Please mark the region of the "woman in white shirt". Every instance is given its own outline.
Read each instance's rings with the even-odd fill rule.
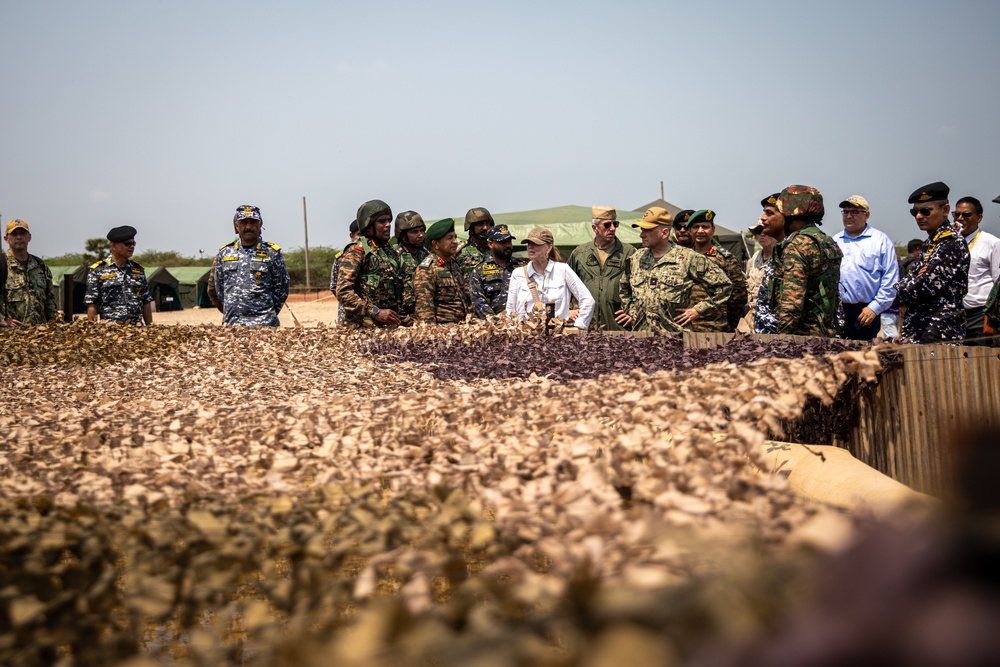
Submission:
[[[567,320],[571,319],[570,302],[572,297],[576,298],[579,305],[579,312],[573,324],[578,328],[587,330],[593,313],[595,302],[587,287],[572,269],[565,263],[556,261],[557,254],[552,233],[544,228],[534,228],[525,239],[529,261],[527,265],[515,268],[511,275],[507,297],[506,312],[523,317],[536,310],[544,310],[545,304],[554,303],[555,317]],[[533,285],[537,296],[532,290]]]

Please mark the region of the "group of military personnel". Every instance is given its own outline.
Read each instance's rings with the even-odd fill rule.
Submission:
[[[595,239],[574,249],[566,262],[595,300],[592,328],[662,332],[697,331],[735,332],[742,326],[754,332],[868,339],[891,326],[896,306],[904,313],[899,339],[908,342],[958,342],[990,331],[989,313],[996,309],[1000,260],[1000,239],[977,229],[982,204],[970,196],[958,201],[955,224],[949,224],[949,188],[939,181],[920,188],[909,197],[916,223],[928,235],[908,269],[900,276],[892,242],[868,224],[870,209],[865,198],[855,194],[841,202],[845,229],[833,238],[820,229],[825,212],[822,194],[812,186],[792,185],[760,201],[764,212],[752,231],[762,247],[744,270],[737,259],[715,241],[715,213],[712,209],[685,210],[673,216],[664,208],[650,207],[637,223],[643,248],[637,249],[617,239],[617,210],[607,206],[593,206],[591,225]],[[330,288],[339,300],[342,322],[353,327],[399,327],[417,322],[456,323],[470,316],[485,319],[504,312],[511,274],[525,263],[513,255],[513,237],[507,225],[496,224],[486,207],[470,208],[463,224],[469,240],[459,245],[453,218],[427,225],[417,211],[404,211],[394,218],[387,203],[375,199],[362,204],[351,227],[351,241],[332,266]],[[258,207],[239,206],[233,220],[236,238],[219,249],[209,279],[209,295],[229,325],[276,326],[289,292],[289,276],[279,247],[262,239],[263,221]],[[137,229],[124,225],[110,230],[111,255],[89,267],[85,299],[88,319],[151,324],[152,300],[143,268],[132,260]],[[5,327],[50,322],[57,313],[51,273],[42,260],[26,252],[31,236],[26,221],[8,221],[4,237],[10,247],[0,265],[0,321]],[[970,307],[967,296],[979,300]]]

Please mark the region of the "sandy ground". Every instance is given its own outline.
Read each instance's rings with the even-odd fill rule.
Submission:
[[[321,323],[327,326],[337,325],[338,304],[336,298],[330,295],[314,301],[298,301],[288,303],[279,314],[280,326],[285,327],[295,327],[293,315],[303,327],[314,327]],[[153,322],[157,325],[194,325],[207,324],[222,325],[222,314],[214,308],[195,308],[178,311],[153,313]]]

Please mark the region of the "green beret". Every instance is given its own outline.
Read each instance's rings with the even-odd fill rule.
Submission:
[[[708,209],[702,209],[704,210],[699,210],[691,214],[686,223],[686,228],[689,228],[699,222],[708,222],[714,226],[715,211]]]
[[[425,236],[425,245],[430,249],[430,242],[434,240],[439,240],[455,228],[455,220],[451,217],[436,221],[426,229]]]

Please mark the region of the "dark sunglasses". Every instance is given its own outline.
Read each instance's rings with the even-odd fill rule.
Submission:
[[[915,217],[919,214],[925,217],[929,216],[933,211],[934,209],[924,207],[919,209],[915,208],[909,210],[911,216]]]
[[[137,242],[133,241],[127,241],[122,243],[127,247],[135,247]]]
[[[601,226],[606,229],[613,227],[617,229],[621,223],[616,220],[614,221],[605,221],[601,223]]]
[[[959,218],[967,218],[965,217],[971,218],[977,214],[974,212],[957,211],[953,213],[954,218],[958,219]]]

